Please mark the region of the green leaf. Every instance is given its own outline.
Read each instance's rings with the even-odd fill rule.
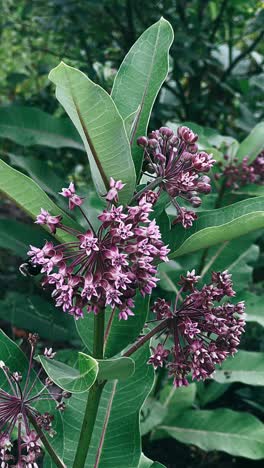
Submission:
[[[246,305],[246,321],[249,322],[255,322],[259,324],[264,327],[264,316],[263,297],[255,294],[249,291],[241,291],[241,292],[236,298],[237,301],[244,300]]]
[[[174,418],[176,416],[174,415],[186,410],[191,409],[194,403],[196,394],[196,385],[193,383],[186,387],[182,387],[176,389],[171,382],[164,387],[160,393],[160,398],[159,400],[162,404],[164,408],[167,408],[168,414],[166,418],[166,422],[170,420],[172,414]]]
[[[126,379],[134,374],[135,370],[135,364],[132,358],[126,357],[119,357],[121,358],[113,359],[97,360],[99,366],[98,377],[99,380],[105,380]]]
[[[141,455],[141,447],[139,425],[139,414],[141,407],[152,387],[154,374],[151,366],[147,366],[146,362],[149,356],[149,352],[148,345],[139,349],[133,356],[135,363],[135,373],[125,381],[111,381],[106,384],[103,391],[100,403],[90,448],[86,461],[85,468],[94,468],[96,457],[98,457],[98,467],[103,468],[134,468],[138,466]],[[72,466],[74,455],[76,448],[85,407],[86,403],[87,395],[83,394],[74,394],[69,401],[69,405],[63,414],[63,418],[65,434],[65,453],[64,460],[67,466]]]
[[[34,295],[27,296],[23,294],[12,291],[5,296],[5,299],[0,301],[0,318],[11,323],[14,326],[32,332],[38,333],[40,337],[53,342],[67,342],[79,344],[79,338],[76,331],[73,317],[66,315],[52,304],[40,296]]]
[[[199,402],[199,406],[203,407],[219,398],[230,388],[231,384],[221,384],[215,381],[209,380],[208,380],[204,382],[201,381],[196,384],[197,388],[197,394]]]
[[[213,376],[214,380],[220,383],[241,382],[250,385],[264,385],[264,353],[258,352],[252,352],[241,350],[234,356],[236,357],[228,359],[222,364],[222,366],[216,370]]]
[[[213,411],[197,410],[192,410],[184,412],[175,419],[174,425],[160,426],[154,436],[155,439],[170,436],[183,443],[190,444],[197,446],[203,450],[208,451],[217,450],[229,453],[231,455],[253,459],[260,459],[264,457],[264,425],[256,418],[250,414],[237,412],[232,411],[228,409],[218,409]]]
[[[218,244],[222,242],[234,239],[261,228],[264,226],[264,197],[255,197],[257,198],[244,200],[229,206],[215,210],[199,213],[199,217],[191,229],[185,229],[181,226],[177,225],[173,226],[167,235],[163,235],[163,241],[169,244],[171,251],[170,258],[176,257]]]
[[[236,157],[241,161],[245,156],[249,157],[249,160],[251,163],[264,148],[264,122],[261,122],[255,126],[250,133],[240,145],[236,154]]]
[[[112,99],[105,90],[91,81],[85,74],[80,71],[61,62],[58,66],[51,71],[48,78],[56,85],[56,96],[68,114],[78,131],[83,141],[88,156],[95,185],[100,195],[105,195],[109,185],[110,176],[117,180],[121,179],[126,185],[120,194],[120,199],[121,203],[129,202],[133,194],[135,186],[135,173],[129,143],[123,121]]]
[[[131,316],[127,321],[118,319],[118,311],[115,311],[113,317],[111,309],[106,310],[106,329],[110,324],[110,331],[107,338],[105,348],[105,356],[109,358],[119,353],[129,344],[135,341],[141,332],[146,321],[149,305],[149,297],[144,298],[138,293],[135,298],[135,308],[134,310],[135,316]],[[94,318],[93,314],[85,314],[83,319],[76,321],[76,325],[77,331],[85,346],[91,354],[93,347],[93,322]]]
[[[25,157],[18,155],[7,153],[7,155],[12,165],[26,172],[44,191],[62,203],[66,205],[65,200],[58,194],[65,185],[65,181],[57,175],[53,168],[49,166],[47,160],[40,160],[29,156]]]
[[[130,140],[131,137],[135,126],[137,123],[137,119],[140,111],[140,107],[138,107],[138,109],[127,116],[124,120],[125,127],[128,138]]]
[[[0,137],[9,139],[21,145],[26,146],[41,145],[53,148],[61,148],[65,147],[77,149],[84,151],[80,137],[71,123],[65,119],[59,119],[37,108],[31,107],[20,106],[12,104],[12,105],[0,107]]]
[[[115,79],[112,91],[112,97],[116,104],[121,115],[124,120],[140,106],[140,111],[130,139],[133,157],[137,174],[139,174],[141,169],[143,153],[142,149],[138,147],[136,141],[139,136],[146,134],[152,108],[158,93],[168,73],[169,61],[169,49],[173,40],[173,31],[170,23],[162,17],[158,22],[154,24],[143,33],[130,50],[123,61]]]
[[[49,240],[52,240],[52,237],[48,235],[39,227],[35,225],[31,225],[27,224],[11,219],[0,219],[0,247],[11,251],[20,257],[26,257],[27,252],[29,249],[29,244],[35,245],[39,245],[44,244],[45,239],[49,238]]]
[[[36,358],[41,364],[47,374],[54,383],[64,390],[73,393],[82,393],[87,391],[92,386],[96,379],[98,372],[98,364],[95,359],[79,351],[78,356],[78,370],[61,362],[41,356]]]
[[[231,194],[238,195],[257,196],[263,196],[264,194],[264,186],[262,185],[253,184],[249,184],[244,186],[239,187],[239,189],[233,192]]]
[[[34,220],[39,213],[41,208],[49,211],[53,215],[62,215],[64,224],[71,227],[82,231],[82,228],[69,217],[66,213],[56,206],[56,205],[34,181],[25,175],[14,169],[1,160],[0,161],[0,191],[10,199],[30,216],[31,216]],[[55,237],[61,242],[66,242],[72,240],[72,236],[58,229]]]
[[[21,382],[22,388],[24,388],[28,367],[28,361],[25,355],[17,345],[5,335],[1,329],[0,331],[0,354],[1,358],[12,372],[17,371],[21,373],[23,378]],[[63,459],[63,430],[61,413],[55,410],[56,403],[49,400],[38,401],[36,405],[37,410],[42,413],[47,412],[55,416],[52,423],[52,427],[56,434],[51,438],[48,436],[49,441],[58,455]],[[30,373],[29,388],[34,382],[33,396],[43,389],[43,385],[37,376],[33,368]],[[52,463],[48,454],[45,454],[44,461],[46,467],[54,468],[54,464]],[[2,371],[0,369],[0,388],[5,386],[6,380]],[[34,403],[31,404],[35,407]]]

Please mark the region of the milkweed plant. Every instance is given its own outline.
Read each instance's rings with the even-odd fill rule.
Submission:
[[[144,32],[128,53],[116,75],[111,95],[93,82],[80,71],[61,62],[48,76],[56,88],[56,96],[77,129],[88,156],[93,183],[102,208],[99,214],[90,209],[88,192],[79,189],[73,179],[66,181],[60,192],[61,203],[58,207],[37,185],[21,174],[21,190],[29,193],[27,201],[15,200],[49,235],[42,245],[29,244],[27,258],[19,269],[38,284],[60,312],[74,322],[80,337],[79,349],[72,349],[70,353],[42,346],[38,336],[31,332],[24,344],[24,353],[6,337],[1,339],[8,350],[0,356],[1,387],[0,392],[0,459],[2,468],[50,466],[81,468],[86,466],[103,467],[144,466],[153,466],[141,452],[139,425],[139,411],[152,388],[155,371],[168,378],[177,399],[177,391],[193,382],[213,378],[216,369],[236,354],[245,325],[244,302],[236,299],[236,286],[229,271],[213,269],[214,262],[203,255],[197,269],[186,263],[185,271],[174,272],[173,294],[168,295],[159,285],[162,273],[175,257],[192,253],[232,239],[260,227],[255,221],[248,224],[247,215],[258,210],[253,206],[246,209],[238,202],[235,211],[232,206],[222,207],[223,191],[227,192],[249,182],[260,184],[263,178],[263,152],[259,151],[256,159],[250,159],[245,153],[241,159],[226,155],[220,163],[217,151],[207,149],[200,142],[198,134],[186,125],[167,124],[158,128],[150,128],[149,119],[154,102],[169,71],[169,49],[173,39],[171,25],[162,19]],[[213,217],[206,204],[214,192],[217,196],[219,216]],[[6,165],[7,186],[19,173]],[[243,214],[245,221],[236,228],[236,222]],[[225,228],[232,221],[232,229]]]

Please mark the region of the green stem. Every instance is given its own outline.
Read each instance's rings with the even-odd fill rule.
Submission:
[[[34,428],[44,446],[46,450],[57,467],[62,468],[66,468],[66,466],[63,462],[55,452],[49,441],[38,425],[34,416],[29,412],[27,412],[27,417],[28,415],[29,420]]]
[[[221,186],[220,187],[217,198],[216,197],[215,208],[216,209],[220,208],[222,203],[223,197],[225,193],[225,187],[226,189],[225,183],[225,179],[224,179]],[[209,248],[206,248],[203,253],[201,259],[198,271],[199,276],[203,271],[205,267]]]
[[[76,453],[73,465],[73,468],[82,468],[84,467],[91,440],[96,419],[101,396],[105,383],[97,380],[92,386],[89,391],[80,436]],[[94,334],[93,357],[99,359],[103,359],[104,337],[104,329],[105,311],[101,310],[98,314],[94,316]]]

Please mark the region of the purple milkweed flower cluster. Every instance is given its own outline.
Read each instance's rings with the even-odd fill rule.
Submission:
[[[98,313],[100,309],[110,306],[113,310],[119,309],[119,319],[127,320],[129,316],[133,316],[134,299],[137,289],[143,296],[150,295],[158,280],[155,276],[157,272],[155,264],[158,260],[167,261],[169,250],[162,242],[159,228],[154,219],[150,220],[149,216],[152,211],[152,198],[148,193],[143,194],[135,206],[116,206],[118,199],[118,193],[124,186],[121,181],[110,179],[110,189],[106,196],[109,205],[98,217],[102,224],[96,233],[85,214],[83,213],[88,224],[87,232],[79,232],[62,224],[62,216],[52,216],[46,211],[42,209],[35,223],[48,225],[51,232],[55,233],[58,228],[70,233],[74,238],[71,242],[55,246],[52,242],[48,242],[41,248],[30,246],[29,254],[32,265],[41,266],[41,273],[44,274],[43,286],[51,289],[56,306],[78,319],[83,316],[84,307],[89,312]],[[63,189],[62,195],[69,198],[70,208],[74,205],[80,207],[82,200],[76,193],[72,183],[68,189]]]
[[[224,183],[225,187],[235,190],[239,189],[240,185],[252,184],[263,185],[264,181],[264,151],[262,151],[256,158],[253,162],[249,163],[249,158],[245,156],[240,164],[237,158],[231,158],[227,155],[224,156],[226,163],[225,165],[221,164],[222,168],[222,172],[215,174],[216,181],[217,180],[224,176]]]
[[[63,397],[69,397],[71,394],[50,392],[48,388],[53,384],[47,377],[41,390],[36,390],[36,386],[41,373],[42,369],[33,378],[31,375],[34,354],[38,338],[37,334],[30,334],[28,338],[31,349],[28,370],[24,379],[19,371],[12,371],[7,367],[3,361],[0,361],[0,370],[4,373],[7,385],[6,389],[0,387],[0,464],[1,468],[8,468],[10,462],[14,462],[14,456],[12,453],[12,438],[15,426],[17,430],[17,453],[18,453],[15,467],[38,468],[37,460],[42,453],[40,437],[35,430],[31,428],[31,420],[34,419],[36,425],[42,430],[46,431],[51,436],[55,435],[52,427],[53,415],[47,412],[41,414],[34,406],[40,401],[45,400],[51,400],[55,402],[58,410],[64,409]],[[51,358],[55,355],[51,349],[45,349],[44,356]]]
[[[192,379],[203,380],[211,376],[215,369],[216,364],[221,364],[228,356],[232,356],[236,353],[245,324],[244,315],[244,301],[233,304],[221,300],[226,296],[232,298],[235,294],[232,285],[231,276],[227,271],[212,273],[212,282],[198,289],[196,285],[200,278],[193,270],[184,277],[182,276],[179,282],[180,288],[173,306],[163,299],[159,299],[155,302],[152,310],[156,315],[156,319],[161,322],[159,329],[165,338],[156,348],[152,348],[152,355],[148,362],[156,368],[166,365],[170,376],[174,377],[174,385],[178,387],[188,385],[187,375],[192,375]],[[165,349],[166,342],[171,343],[170,349]]]
[[[176,135],[171,128],[166,127],[162,127],[158,130],[151,132],[148,138],[143,136],[137,139],[138,145],[144,148],[144,156],[147,172],[155,176],[160,181],[159,186],[159,191],[163,190],[167,192],[173,205],[174,205],[177,211],[177,216],[174,223],[181,223],[185,229],[192,226],[193,222],[197,217],[195,212],[180,206],[176,198],[181,198],[188,202],[194,207],[200,207],[202,200],[198,195],[202,193],[207,195],[211,190],[210,179],[207,174],[215,163],[214,159],[204,151],[198,151],[197,141],[199,136],[187,127],[183,126],[178,128]]]

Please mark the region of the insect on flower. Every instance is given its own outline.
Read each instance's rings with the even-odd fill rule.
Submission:
[[[62,191],[62,195],[69,198],[70,208],[74,208],[73,204],[80,209],[87,223],[87,229],[84,233],[71,228],[63,224],[61,216],[51,216],[47,211],[42,209],[35,223],[47,225],[53,234],[58,228],[70,234],[73,238],[72,242],[54,246],[53,242],[47,242],[41,249],[30,245],[29,255],[31,265],[41,267],[41,272],[44,276],[42,284],[45,288],[49,288],[57,306],[77,319],[83,316],[83,309],[96,313],[107,306],[119,312],[119,319],[127,320],[129,316],[133,316],[134,300],[137,290],[144,296],[150,295],[158,280],[156,276],[157,270],[156,264],[157,260],[166,261],[169,250],[162,242],[159,228],[155,221],[149,218],[155,198],[150,196],[149,191],[140,198],[135,206],[116,206],[118,199],[118,193],[124,186],[121,181],[115,181],[111,177],[110,184],[110,189],[106,197],[109,206],[98,216],[101,223],[97,233],[81,208],[82,198],[76,195],[74,185],[71,183],[69,188]]]

